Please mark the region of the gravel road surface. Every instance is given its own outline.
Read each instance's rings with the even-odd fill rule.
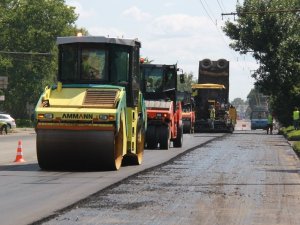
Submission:
[[[285,139],[279,135],[267,135],[263,132],[242,131],[224,137],[176,158],[168,163],[132,176],[123,181],[95,194],[89,198],[78,203],[37,224],[57,225],[82,224],[124,224],[128,225],[135,224],[143,224],[180,225],[184,224],[223,225],[273,225],[277,224],[288,225],[300,224],[300,193],[299,160]]]

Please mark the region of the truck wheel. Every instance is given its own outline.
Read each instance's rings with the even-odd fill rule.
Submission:
[[[143,160],[144,149],[145,141],[145,132],[143,127],[141,126],[136,129],[138,129],[136,137],[136,154],[125,156],[123,160],[123,162],[125,158],[125,164],[134,165],[141,165]]]
[[[183,133],[191,133],[191,121],[184,121],[183,124]]]
[[[157,134],[156,131],[156,127],[151,125],[147,127],[146,137],[147,147],[149,149],[153,149],[157,148],[158,142]]]
[[[183,139],[183,127],[181,126],[182,127],[178,127],[177,130],[177,136],[175,140],[173,142],[173,146],[176,147],[182,147]]]
[[[123,120],[121,120],[120,127],[119,131],[116,137],[115,138],[114,155],[114,163],[112,163],[112,169],[115,170],[119,170],[122,164],[123,156],[123,149],[124,145],[126,145],[127,140],[125,135],[124,134],[125,127],[123,123]]]
[[[170,145],[169,129],[169,127],[167,126],[163,126],[161,127],[160,128],[160,149],[163,149],[168,150]]]

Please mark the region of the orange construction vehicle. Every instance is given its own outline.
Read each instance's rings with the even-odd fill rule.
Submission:
[[[154,149],[159,146],[162,149],[169,149],[170,145],[170,142],[173,142],[173,147],[181,147],[183,142],[182,106],[180,101],[178,101],[176,97],[177,91],[177,65],[145,64],[141,64],[142,84],[142,91],[144,95],[147,112],[147,118],[146,145],[148,149]],[[184,82],[183,74],[180,77],[180,81]]]
[[[177,99],[182,102],[182,111],[183,129],[183,133],[194,133],[195,115],[194,106],[194,102],[192,96],[191,98],[191,93],[185,91],[183,92],[178,92],[177,95]]]

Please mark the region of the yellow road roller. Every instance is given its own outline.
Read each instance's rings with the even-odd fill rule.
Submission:
[[[57,37],[58,53],[58,70],[57,85],[47,86],[41,95],[35,109],[36,146],[38,163],[41,169],[48,170],[64,169],[117,170],[121,167],[124,158],[127,163],[138,165],[142,163],[144,148],[144,143],[147,120],[145,104],[140,90],[139,51],[142,44],[136,39],[130,39],[87,36]]]

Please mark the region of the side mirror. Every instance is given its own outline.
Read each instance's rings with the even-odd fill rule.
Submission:
[[[185,83],[185,81],[184,74],[180,74],[180,83]]]

